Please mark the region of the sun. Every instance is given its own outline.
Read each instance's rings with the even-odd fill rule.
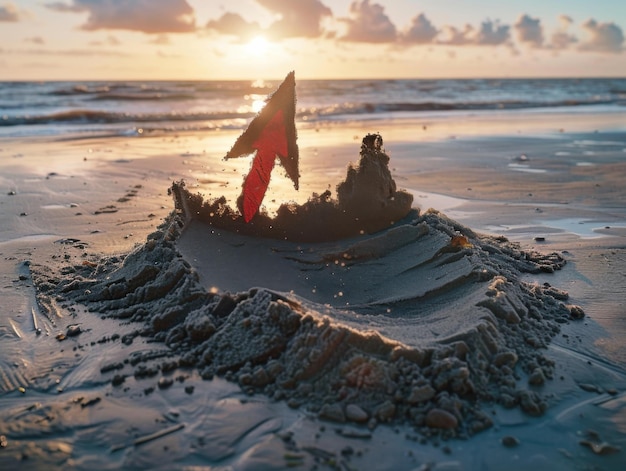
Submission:
[[[268,51],[269,43],[265,37],[260,35],[257,35],[250,40],[247,44],[247,48],[250,53],[257,55],[263,54]]]

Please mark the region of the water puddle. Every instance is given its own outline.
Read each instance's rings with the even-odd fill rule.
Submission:
[[[503,232],[520,234],[525,233],[530,233],[534,234],[538,233],[545,234],[566,233],[573,234],[585,239],[608,237],[614,236],[608,231],[618,229],[626,229],[626,223],[605,223],[601,221],[578,218],[565,218],[545,221],[537,221],[533,224],[515,224],[509,225],[487,226],[486,229],[491,232]]]
[[[422,209],[434,208],[445,213],[448,210],[461,206],[467,203],[467,200],[450,196],[413,189],[405,189],[414,196],[414,205]]]

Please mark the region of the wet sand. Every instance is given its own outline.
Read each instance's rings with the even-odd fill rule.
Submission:
[[[277,171],[266,200],[269,212],[286,198],[302,202],[312,193],[335,188],[350,161],[357,161],[360,137],[368,132],[381,132],[398,188],[408,189],[423,212],[431,206],[477,233],[505,236],[526,251],[558,252],[568,263],[555,273],[522,275],[528,282],[549,284],[570,294],[568,302],[583,307],[587,318],[563,324],[542,355],[554,362],[554,378],[535,388],[547,401],[547,411],[539,418],[491,403],[481,405],[491,416],[493,426],[465,440],[436,434],[427,440],[408,424],[368,426],[322,420],[302,407],[258,393],[250,395],[238,383],[216,376],[206,381],[195,368],[168,370],[167,363],[175,359],[167,345],[144,335],[142,324],[107,317],[51,298],[46,317],[37,305],[29,263],[62,280],[75,276],[68,266],[105,267],[142,244],[174,208],[167,191],[173,180],[184,179],[190,187],[209,196],[224,195],[234,202],[250,162],[220,160],[238,133],[144,137],[2,142],[0,262],[2,281],[0,412],[6,444],[0,451],[1,467],[100,469],[169,469],[190,466],[220,466],[235,469],[273,469],[294,466],[328,468],[343,464],[362,470],[375,461],[379,469],[531,469],[619,468],[626,445],[624,403],[626,357],[623,295],[626,285],[624,178],[625,134],[605,118],[539,116],[531,122],[518,119],[500,120],[496,128],[479,117],[462,123],[429,121],[368,124],[345,128],[302,129],[299,133],[303,175],[299,194]],[[58,333],[80,332],[59,342]],[[193,254],[184,256],[193,267]]]

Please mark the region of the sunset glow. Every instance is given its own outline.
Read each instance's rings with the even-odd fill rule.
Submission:
[[[238,79],[279,78],[288,70],[297,70],[300,78],[577,77],[590,76],[626,76],[625,45],[626,3],[609,0],[558,3],[530,0],[521,4],[491,0],[473,2],[446,0],[437,3],[394,0],[302,0],[248,0],[224,5],[198,0],[155,0],[148,3],[136,0],[122,2],[75,0],[53,2],[0,0],[0,80],[101,79]]]
[[[247,45],[247,49],[252,53],[257,55],[261,55],[267,52],[269,45],[268,41],[264,37],[259,35],[251,39]]]

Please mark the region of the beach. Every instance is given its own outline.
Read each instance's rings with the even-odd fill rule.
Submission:
[[[620,469],[626,446],[626,328],[624,297],[626,290],[626,131],[623,107],[578,109],[492,109],[363,115],[297,121],[301,179],[298,192],[280,167],[275,168],[263,207],[271,216],[283,202],[305,203],[313,193],[335,192],[350,163],[358,163],[363,136],[379,132],[396,186],[413,196],[413,214],[388,229],[341,242],[307,243],[263,239],[228,233],[176,212],[172,184],[183,180],[188,191],[208,199],[223,196],[233,208],[251,159],[222,159],[241,133],[242,122],[208,128],[122,132],[105,129],[23,136],[10,130],[0,138],[0,271],[2,278],[0,385],[0,467],[6,469],[375,469],[465,470],[480,469]],[[176,285],[195,307],[222,313],[219,326],[175,312],[166,280],[150,292],[150,267],[160,263],[186,283]],[[332,377],[360,393],[337,409],[320,388]],[[481,345],[489,335],[495,343],[484,370],[497,363],[498,372],[481,375],[478,361],[460,345]],[[280,342],[289,354],[311,353],[309,374],[302,374],[284,357],[262,349]],[[357,358],[348,369],[333,369],[333,352],[351,340],[344,360]],[[388,402],[400,411],[414,394],[412,422],[379,406]],[[144,286],[143,299],[124,305],[112,302]],[[370,371],[395,372],[403,378],[370,379]],[[258,335],[243,336],[239,324],[253,324]],[[442,411],[436,425],[425,418],[433,408]],[[432,317],[426,322],[413,312],[422,305]],[[438,368],[454,371],[444,385]],[[302,330],[306,320],[312,340],[308,347]],[[264,319],[265,313],[280,319],[274,326]],[[393,393],[376,387],[394,383]],[[491,300],[505,298],[507,309]],[[298,315],[298,327],[285,327]],[[236,344],[249,345],[250,356]]]

